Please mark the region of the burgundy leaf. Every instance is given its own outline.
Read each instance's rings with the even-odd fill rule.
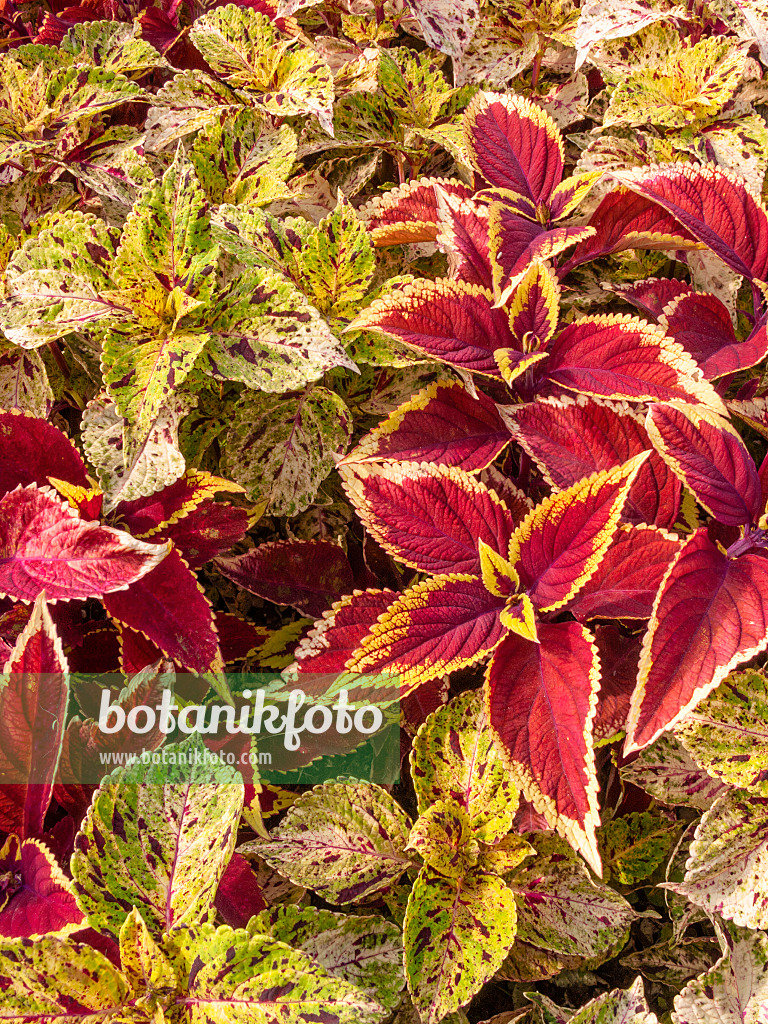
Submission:
[[[20,413],[0,412],[0,495],[19,487],[35,483],[41,485],[47,484],[49,477],[67,481],[78,486],[87,487],[88,481],[85,466],[77,450],[63,433],[45,420]]]
[[[84,919],[68,886],[66,879],[49,850],[40,841],[28,840],[21,845],[20,855],[16,870],[11,869],[4,877],[12,876],[10,883],[14,891],[5,907],[0,912],[0,935],[13,938],[41,935],[80,924]]]
[[[238,853],[234,853],[221,879],[216,893],[215,906],[224,922],[232,928],[245,928],[251,917],[265,909],[267,905],[264,899],[255,874],[248,861]]]
[[[317,622],[311,632],[301,642],[295,652],[298,670],[305,673],[341,673],[353,655],[379,618],[397,598],[398,594],[390,590],[371,590],[343,598]]]

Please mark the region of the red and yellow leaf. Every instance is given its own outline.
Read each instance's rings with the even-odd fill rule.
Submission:
[[[715,295],[690,291],[669,301],[659,319],[666,332],[689,352],[699,364],[706,379],[712,379],[756,365],[768,357],[768,335],[765,324],[758,325],[747,339],[741,342],[737,338],[728,309]]]
[[[584,858],[600,874],[600,860],[594,831],[600,820],[597,799],[598,788],[592,742],[592,724],[595,713],[600,676],[599,658],[592,634],[581,624],[571,622],[538,624],[538,645],[510,633],[495,651],[487,673],[489,721],[499,737],[513,778],[534,806]]]
[[[395,465],[355,464],[338,467],[346,490],[364,525],[385,550],[401,561],[421,571],[435,574],[450,572],[480,574],[479,539],[500,553],[505,553],[516,522],[503,502],[481,482],[457,469],[427,464],[403,463]]]
[[[594,474],[571,487],[545,499],[532,510],[512,535],[509,545],[509,559],[519,575],[521,589],[527,592],[538,611],[551,611],[566,605],[593,576],[610,544],[631,486],[646,456],[642,454],[613,469]]]
[[[343,597],[317,622],[311,631],[300,643],[295,652],[298,671],[305,673],[339,673],[343,671],[374,625],[400,595],[390,590],[369,590]]]
[[[76,511],[60,499],[52,489],[33,484],[10,492],[0,500],[0,593],[25,601],[34,601],[44,590],[49,601],[86,599],[125,589],[153,570],[166,557],[171,547],[167,544],[150,544],[134,538],[125,532],[80,519]]]
[[[546,265],[535,263],[526,274],[514,293],[509,315],[510,325],[521,349],[526,352],[532,352],[545,347],[555,332],[559,317],[560,288],[554,276]]]
[[[178,480],[147,497],[143,497],[130,501],[121,501],[111,515],[115,523],[125,527],[132,535],[145,539],[162,533],[189,515],[205,501],[212,499],[219,492],[243,493],[244,487],[204,471],[190,469]]]
[[[0,935],[10,938],[43,936],[50,932],[72,931],[83,922],[84,918],[71,891],[71,884],[64,875],[52,854],[44,844],[37,840],[28,840],[21,844],[18,861],[15,866],[20,882],[20,887],[0,913]]]
[[[764,510],[760,480],[753,460],[737,432],[728,421],[703,407],[658,404],[650,408],[646,422],[649,435],[657,450],[708,512],[724,524],[737,526],[755,524]]]
[[[448,255],[449,277],[485,288],[492,287],[492,270],[489,255],[489,215],[487,205],[461,195],[444,192],[437,185],[439,225],[436,241],[439,248]]]
[[[360,218],[366,222],[375,246],[379,247],[424,241],[434,241],[439,229],[438,205],[434,186],[438,185],[443,191],[464,198],[472,195],[472,189],[456,179],[423,178],[404,184],[382,196],[376,197],[359,210]]]
[[[18,487],[35,483],[42,486],[48,483],[48,477],[54,477],[85,488],[89,485],[86,470],[78,451],[64,433],[43,419],[16,412],[0,412],[0,496]]]
[[[627,728],[626,754],[646,747],[663,732],[674,725],[706,696],[739,664],[755,656],[768,645],[768,559],[760,552],[752,551],[737,558],[730,558],[708,538],[707,530],[699,530],[688,539],[669,569],[658,595],[643,643],[642,655]]]
[[[650,278],[628,284],[612,284],[610,289],[653,320],[658,320],[667,305],[680,296],[692,294],[696,291],[689,283],[675,279],[657,278]]]

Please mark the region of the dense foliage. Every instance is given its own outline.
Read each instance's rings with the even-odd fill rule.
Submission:
[[[238,1024],[620,1024],[764,1024],[768,1018],[768,213],[763,197],[768,159],[768,5],[758,0],[371,0],[82,0],[2,0],[0,75],[0,1019],[19,1021]],[[171,760],[156,769],[130,763],[91,783],[119,741],[97,725],[104,683],[122,713],[169,698],[183,706],[210,696],[242,709],[247,673],[270,672],[297,686],[323,674],[367,695],[360,674],[399,683],[402,781],[390,787],[332,770],[321,785],[279,785],[228,765],[168,768],[217,743],[148,728],[132,752],[163,747]],[[329,753],[305,735],[300,752],[308,764]]]

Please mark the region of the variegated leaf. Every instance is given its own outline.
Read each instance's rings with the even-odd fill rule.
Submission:
[[[675,999],[672,1015],[673,1024],[762,1024],[768,999],[768,939],[764,932],[749,932],[739,929],[727,928],[725,935],[726,953],[712,969],[691,981]]]

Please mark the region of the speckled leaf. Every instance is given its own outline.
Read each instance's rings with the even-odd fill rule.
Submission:
[[[265,503],[274,515],[294,515],[305,510],[314,499],[320,485],[346,450],[351,434],[351,416],[341,397],[325,388],[315,387],[299,397],[260,395],[246,392],[232,412],[233,423],[227,438],[222,461],[222,472],[245,488],[250,501]]]
[[[467,1002],[498,969],[515,938],[516,918],[515,902],[509,888],[500,878],[476,870],[461,878],[445,878],[425,867],[417,879],[408,901],[404,925],[405,964],[408,987],[423,1024],[435,1024]]]
[[[402,969],[402,940],[399,926],[375,916],[345,915],[318,908],[283,905],[261,912],[249,925],[249,932],[262,932],[307,954],[324,970],[356,986],[391,1011],[397,1003],[404,984]]]
[[[479,845],[473,835],[469,816],[465,808],[452,799],[446,800],[440,799],[423,811],[412,828],[406,849],[416,852],[427,867],[441,875],[453,878],[463,878],[478,861]]]
[[[459,0],[455,3],[450,0],[440,0],[436,3],[432,0],[428,4],[421,0],[408,0],[408,6],[415,16],[418,22],[425,41],[429,47],[447,54],[453,58],[460,58],[469,45],[480,20],[478,0]]]
[[[672,733],[666,733],[629,763],[621,768],[621,778],[644,790],[662,804],[695,808],[701,811],[709,809],[716,798],[726,792],[725,787],[699,767]]]
[[[515,872],[509,883],[514,893],[518,908],[518,939],[554,953],[602,961],[624,942],[635,914],[628,902],[612,888],[593,880],[583,863],[559,838],[547,833],[535,833],[528,836],[535,846],[538,856],[523,863]]]
[[[421,727],[414,741],[411,756],[411,775],[416,793],[419,812],[423,812],[437,800],[449,797],[467,810],[474,835],[484,843],[492,843],[504,836],[511,828],[518,802],[518,794],[506,770],[499,747],[488,722],[482,696],[478,691],[471,691],[455,698],[432,714]]]
[[[387,1014],[387,1010],[358,987],[328,973],[306,954],[263,934],[249,936],[246,932],[225,927],[215,930],[209,925],[198,930],[184,929],[179,956],[187,979],[186,992],[177,997],[178,1010],[186,1011],[190,1024],[247,1024],[254,1021],[279,1021],[283,1024],[303,1024],[321,1020],[328,1024],[378,1024]]]
[[[131,1014],[133,999],[127,979],[104,954],[87,944],[70,942],[53,936],[34,939],[3,940],[0,945],[0,979],[4,987],[0,1018],[16,1021],[54,1019],[64,1024],[109,1019],[124,1019],[123,1014]]]
[[[657,1024],[656,1015],[650,1011],[644,992],[642,979],[638,977],[632,985],[626,990],[617,989],[600,995],[590,1001],[569,1017],[571,1024]]]
[[[411,825],[405,814],[385,790],[368,784],[336,784],[328,783],[301,795],[289,810],[268,841],[255,841],[240,848],[241,853],[256,853],[296,884],[311,888],[329,902],[341,904],[359,900],[364,896],[391,887],[411,864],[405,848]]]
[[[275,130],[264,117],[254,110],[246,108],[236,114],[223,113],[197,135],[189,157],[208,199],[213,203],[246,203],[250,206],[259,206],[290,196],[290,191],[285,182],[290,175],[295,161],[297,144],[294,131],[286,124]]]
[[[616,818],[602,826],[598,834],[598,840],[606,881],[613,876],[620,885],[633,885],[651,876],[655,870],[663,864],[672,851],[681,830],[679,823],[666,817],[646,811],[640,813],[636,812]]]
[[[336,209],[318,225],[304,242],[298,260],[304,289],[316,308],[327,317],[347,317],[358,309],[369,288],[376,264],[373,242],[351,204],[341,195]]]
[[[249,8],[230,5],[206,13],[195,21],[190,34],[192,41],[215,72],[232,87],[245,90],[271,114],[282,116],[313,113],[318,117],[322,126],[332,134],[333,75],[330,68],[315,51],[280,33],[268,17]]]
[[[674,1000],[674,1010],[671,1015],[674,1024],[764,1024],[768,1000],[768,937],[762,932],[750,932],[729,927],[725,932],[726,953],[711,970],[691,981]]]
[[[38,352],[14,348],[0,356],[0,408],[8,410],[17,409],[46,419],[54,402],[54,396],[43,360]]]
[[[698,764],[712,776],[735,788],[749,789],[768,796],[768,682],[762,671],[749,670],[730,675],[720,687],[679,723],[675,733]]]
[[[768,929],[768,876],[765,871],[768,860],[768,798],[742,790],[732,790],[716,801],[704,815],[698,825],[690,849],[683,882],[669,885],[672,889],[711,913],[717,913],[743,927]]]
[[[319,314],[300,291],[282,276],[270,271],[256,268],[217,294],[215,307],[205,326],[212,337],[207,347],[207,361],[203,365],[216,379],[239,381],[251,388],[271,392],[290,391],[318,378],[327,370],[337,366],[357,369]]]
[[[82,418],[82,443],[87,457],[94,469],[104,493],[104,509],[109,511],[122,501],[132,501],[152,494],[177,481],[185,472],[185,460],[179,449],[178,435],[179,421],[189,410],[193,400],[183,394],[172,397],[153,423],[148,434],[141,444],[132,452],[126,451],[124,432],[125,425],[113,402],[107,396],[98,396],[88,404]]]
[[[71,863],[76,897],[91,926],[116,937],[133,906],[138,907],[154,939],[170,929],[200,921],[209,913],[219,880],[233,851],[243,799],[241,776],[223,763],[214,767],[200,757],[204,749],[200,736],[196,736],[166,750],[200,760],[197,764],[136,765],[116,771],[101,785],[77,838]]]
[[[75,64],[91,64],[114,72],[125,73],[145,72],[160,67],[167,67],[167,63],[154,47],[142,36],[139,22],[127,23],[105,20],[72,25],[59,46],[61,55],[68,54]]]
[[[30,239],[13,254],[6,271],[6,300],[0,307],[0,326],[11,341],[25,348],[33,348],[74,331],[85,331],[91,326],[125,314],[125,308],[115,296],[108,270],[116,248],[115,232],[93,216],[70,211],[56,216],[52,225]]]
[[[179,985],[173,967],[165,953],[151,935],[138,909],[134,907],[124,921],[119,933],[120,964],[121,968],[136,996],[151,999],[163,1000],[174,994]]]
[[[575,32],[575,43],[577,50],[576,68],[583,63],[596,44],[633,35],[647,26],[670,17],[674,13],[683,14],[685,9],[658,5],[652,0],[625,0],[619,7],[610,0],[586,0],[580,8],[579,17]]]

